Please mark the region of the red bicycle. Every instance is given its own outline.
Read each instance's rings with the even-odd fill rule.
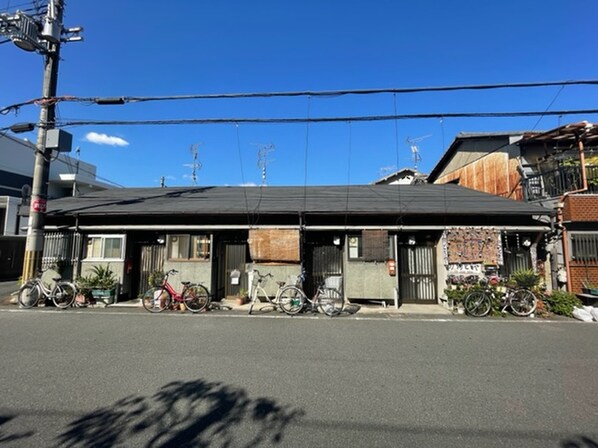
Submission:
[[[173,287],[168,281],[170,275],[178,274],[178,271],[173,269],[164,274],[161,286],[151,288],[142,295],[141,300],[144,308],[148,311],[154,313],[158,313],[170,308],[175,303],[179,304],[183,303],[187,309],[194,313],[204,310],[210,304],[210,296],[207,288],[200,284],[194,284],[190,282],[181,282],[183,286],[181,293],[176,292]]]

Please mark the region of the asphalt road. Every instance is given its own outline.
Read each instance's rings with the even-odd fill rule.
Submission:
[[[376,319],[343,319],[217,314],[202,315],[176,314],[151,315],[141,310],[21,310],[0,308],[0,447],[120,447],[155,446],[248,447],[252,446],[333,447],[421,446],[456,447],[598,447],[598,325],[571,321]]]

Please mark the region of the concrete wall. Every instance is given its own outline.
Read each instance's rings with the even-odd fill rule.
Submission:
[[[370,262],[350,260],[345,259],[345,270],[343,276],[345,294],[348,299],[381,299],[394,300],[395,296],[395,289],[398,283],[397,276],[390,276],[388,270],[386,262]]]
[[[258,270],[261,275],[271,274],[273,277],[268,279],[261,285],[270,297],[274,297],[278,289],[277,281],[283,281],[287,284],[291,283],[301,274],[301,266],[297,264],[272,265],[255,263],[253,265],[254,269]]]
[[[212,277],[212,264],[211,260],[199,261],[181,261],[165,260],[164,265],[164,270],[165,272],[171,269],[176,269],[179,273],[175,276],[170,277],[169,281],[174,288],[178,291],[182,290],[181,281],[189,281],[195,283],[199,283],[205,286],[211,293],[214,288],[211,281]]]

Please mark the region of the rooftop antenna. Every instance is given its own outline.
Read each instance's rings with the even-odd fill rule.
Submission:
[[[192,185],[195,186],[197,185],[197,171],[201,169],[202,165],[200,161],[199,163],[198,157],[199,149],[201,143],[200,143],[198,144],[191,145],[190,150],[192,154],[193,158],[193,162],[190,166],[192,169]]]
[[[406,142],[410,145],[412,153],[412,158],[414,166],[414,170],[417,171],[419,162],[422,160],[419,151],[418,143],[422,141],[431,136],[430,134],[424,136],[415,138],[411,138],[407,137]]]
[[[258,160],[257,165],[259,169],[260,167],[261,173],[261,186],[267,186],[267,166],[271,161],[267,159],[269,153],[275,150],[275,146],[272,144],[267,145],[258,145],[260,149],[258,151]]]

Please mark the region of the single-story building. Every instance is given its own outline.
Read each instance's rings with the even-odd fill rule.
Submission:
[[[65,276],[85,275],[93,265],[109,265],[119,278],[121,298],[133,298],[148,288],[148,277],[153,270],[177,269],[180,273],[177,280],[203,282],[217,299],[235,295],[248,287],[247,272],[256,267],[262,273],[271,272],[277,281],[298,275],[303,268],[307,275],[304,287],[309,295],[326,276],[341,275],[343,292],[347,299],[393,302],[439,303],[449,279],[481,272],[490,265],[506,274],[521,267],[541,265],[545,236],[551,229],[551,211],[538,205],[503,198],[451,184],[443,185],[420,184],[416,185],[353,185],[347,186],[123,188],[94,192],[79,196],[49,201],[43,263],[48,265],[60,260],[66,267]],[[276,284],[273,280],[269,287],[275,290]]]

